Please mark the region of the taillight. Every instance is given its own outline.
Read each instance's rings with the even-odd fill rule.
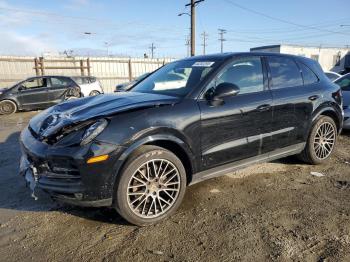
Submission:
[[[339,90],[338,90],[332,94],[332,96],[336,102],[340,105],[342,105],[342,93],[340,88]]]

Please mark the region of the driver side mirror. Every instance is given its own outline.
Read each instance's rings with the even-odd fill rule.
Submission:
[[[234,84],[226,82],[222,82],[224,83],[220,83],[215,89],[213,96],[213,100],[221,100],[225,97],[232,96],[236,96],[240,91],[239,87]]]
[[[239,87],[234,84],[226,82],[222,82],[224,83],[221,83],[210,93],[211,94],[206,96],[207,98],[211,103],[211,104],[215,106],[223,103],[223,98],[231,96],[236,96],[240,91]]]
[[[20,92],[21,91],[25,90],[25,87],[23,85],[19,85],[17,90]]]

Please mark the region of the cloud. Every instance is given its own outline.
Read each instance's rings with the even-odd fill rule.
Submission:
[[[46,52],[56,52],[57,48],[51,43],[49,39],[41,36],[26,36],[14,32],[2,31],[0,34],[0,54],[5,55],[22,55],[37,56],[41,55]]]

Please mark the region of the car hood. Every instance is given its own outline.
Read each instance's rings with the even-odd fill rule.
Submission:
[[[163,95],[131,92],[124,92],[115,94],[101,95],[73,100],[62,103],[52,107],[35,116],[29,123],[30,128],[42,139],[46,138],[57,133],[65,127],[70,126],[77,125],[83,122],[113,115],[125,111],[164,105],[170,105],[175,103],[180,99],[175,97]]]
[[[9,88],[0,88],[0,94],[5,93],[8,89]]]

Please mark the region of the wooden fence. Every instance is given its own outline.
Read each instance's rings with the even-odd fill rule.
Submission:
[[[167,63],[173,60],[169,58],[161,59],[114,58],[104,57],[89,58],[85,57],[59,58],[26,57],[0,57],[0,88],[10,86],[19,81],[32,76],[49,75],[82,76],[94,76],[98,78],[102,84],[105,92],[112,92],[117,84],[129,81],[142,74],[153,71],[166,63]]]

